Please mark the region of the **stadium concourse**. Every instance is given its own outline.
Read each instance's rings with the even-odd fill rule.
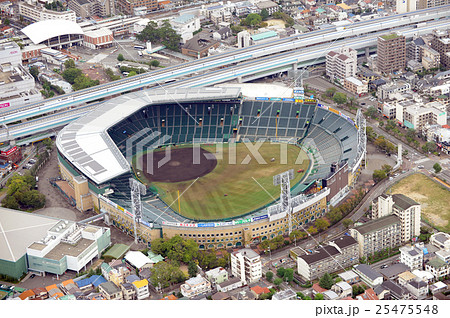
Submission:
[[[125,95],[106,101],[93,111],[66,126],[58,135],[56,142],[61,175],[74,189],[77,208],[82,211],[93,209],[106,213],[106,221],[134,236],[129,178],[140,179],[134,174],[132,162],[135,155],[149,149],[156,149],[166,145],[234,143],[247,139],[254,142],[263,137],[272,142],[295,144],[303,149],[311,161],[303,179],[291,187],[292,203],[292,229],[300,228],[325,214],[327,210],[327,202],[346,191],[353,185],[359,173],[365,157],[365,120],[359,113],[355,121],[335,110],[319,104],[313,99],[297,100],[293,98],[243,97],[240,88],[224,87],[159,90],[145,90]],[[151,240],[165,235],[169,237],[177,235],[194,239],[201,248],[220,248],[241,246],[289,232],[289,215],[278,205],[264,207],[249,214],[229,219],[209,221],[193,220],[183,217],[159,198],[158,194],[148,189],[147,194],[142,197],[142,214],[137,230],[139,238],[145,243],[150,244]],[[330,167],[337,162],[339,167],[345,167],[344,185],[339,181],[340,187],[322,187],[322,179],[334,177],[338,171]],[[344,170],[339,168],[340,175]]]

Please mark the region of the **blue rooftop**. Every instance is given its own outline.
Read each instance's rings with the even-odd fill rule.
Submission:
[[[77,281],[76,283],[79,288],[81,288],[85,287],[89,285],[94,285],[92,286],[96,287],[102,283],[107,282],[107,281],[103,276],[97,275],[96,275],[91,276],[91,277]]]

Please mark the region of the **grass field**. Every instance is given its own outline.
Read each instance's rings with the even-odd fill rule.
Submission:
[[[388,193],[392,194],[401,193],[411,198],[422,205],[422,218],[438,228],[450,233],[450,207],[449,203],[450,193],[447,189],[432,180],[423,174],[416,173],[400,181],[392,187]]]
[[[309,164],[309,160],[306,154],[299,148],[293,145],[287,145],[286,164],[281,164],[280,145],[267,143],[262,144],[258,151],[267,164],[260,164],[250,155],[251,161],[247,164],[241,164],[250,152],[245,144],[239,142],[236,146],[236,164],[230,164],[230,147],[224,143],[222,159],[217,159],[217,165],[212,172],[200,178],[192,184],[193,180],[184,182],[166,183],[155,182],[151,184],[159,190],[160,198],[166,202],[175,211],[186,217],[198,220],[207,220],[224,219],[245,214],[263,206],[278,198],[280,193],[280,186],[273,186],[273,176],[290,169],[295,169],[294,180],[290,180],[292,186],[299,182],[307,171]],[[212,153],[216,154],[216,147],[212,145],[205,145],[201,147]],[[181,212],[178,208],[177,192],[183,193],[180,200]],[[304,169],[305,173],[296,173],[300,169]],[[272,157],[276,160],[271,161]]]

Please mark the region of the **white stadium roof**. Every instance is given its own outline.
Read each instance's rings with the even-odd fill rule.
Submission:
[[[21,30],[34,44],[38,44],[46,40],[54,37],[59,36],[70,34],[78,34],[83,35],[84,33],[80,26],[76,23],[68,20],[59,19],[57,20],[46,20],[37,22],[27,26]]]
[[[58,149],[64,157],[68,160],[82,173],[97,184],[101,184],[130,171],[130,165],[115,144],[107,132],[108,129],[147,105],[156,104],[208,100],[213,100],[219,98],[237,98],[241,92],[239,88],[203,88],[179,89],[150,89],[120,96],[105,102],[89,113],[64,127],[58,135],[56,141]]]

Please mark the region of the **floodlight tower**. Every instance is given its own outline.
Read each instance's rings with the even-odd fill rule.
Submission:
[[[289,235],[292,231],[292,213],[290,187],[290,180],[294,179],[294,169],[289,170],[284,172],[273,177],[273,183],[275,186],[280,185],[281,189],[280,200],[280,204],[281,212],[287,212],[288,216]]]
[[[133,222],[134,220],[134,225],[135,243],[138,244],[137,226],[137,222],[139,223],[141,218],[142,212],[141,194],[144,195],[146,194],[146,187],[142,184],[136,180],[132,178],[129,178],[129,182],[131,190],[131,196],[132,210],[134,217]]]

